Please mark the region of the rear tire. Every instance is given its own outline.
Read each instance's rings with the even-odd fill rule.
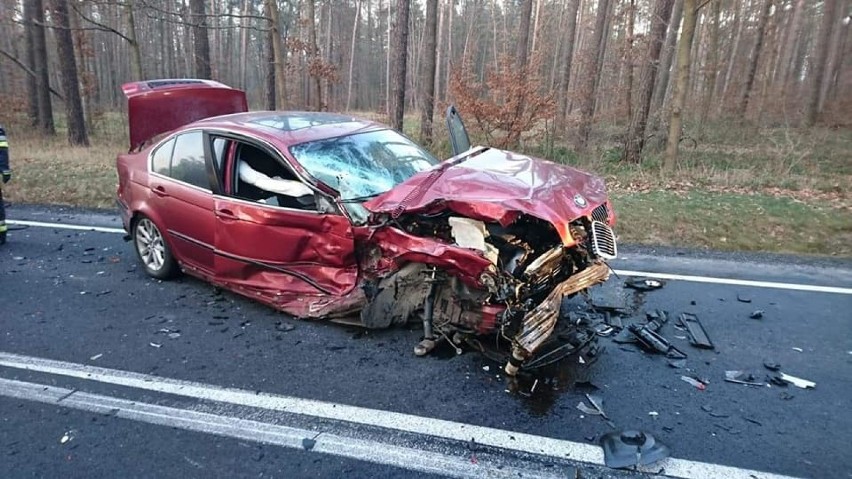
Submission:
[[[132,237],[137,256],[145,271],[151,277],[162,280],[174,277],[178,271],[178,266],[162,233],[153,221],[146,216],[142,215],[133,223]]]

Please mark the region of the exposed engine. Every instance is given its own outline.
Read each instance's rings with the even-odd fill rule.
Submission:
[[[476,285],[428,264],[410,265],[382,281],[377,288],[379,292],[364,313],[404,321],[402,317],[415,310],[424,324],[424,340],[414,351],[418,354],[427,354],[439,339],[456,344],[478,334],[494,333],[511,344],[512,358],[506,373],[514,374],[521,363],[532,356],[554,330],[562,299],[603,281],[608,277],[609,270],[604,261],[616,256],[614,235],[607,224],[606,205],[600,205],[590,218],[582,217],[569,224],[570,235],[577,243],[566,248],[552,224],[524,214],[507,227],[461,217],[445,212],[434,215],[411,215],[400,218],[395,226],[415,236],[435,238],[443,242],[479,251],[493,266],[481,274]]]

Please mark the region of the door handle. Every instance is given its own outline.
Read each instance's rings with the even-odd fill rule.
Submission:
[[[223,219],[230,220],[236,220],[238,219],[236,215],[229,209],[220,209],[218,210],[217,211],[217,216]]]
[[[154,193],[159,196],[166,196],[167,194],[165,189],[162,185],[158,185],[153,188]]]

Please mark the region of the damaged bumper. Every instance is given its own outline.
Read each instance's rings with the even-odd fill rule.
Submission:
[[[558,319],[563,298],[570,295],[607,280],[610,273],[610,268],[605,262],[596,263],[573,275],[555,287],[541,303],[524,317],[520,331],[513,339],[512,357],[505,367],[506,374],[512,376],[516,375],[523,361],[531,356],[552,334]]]

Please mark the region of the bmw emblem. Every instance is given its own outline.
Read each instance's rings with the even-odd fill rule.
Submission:
[[[585,198],[580,194],[575,194],[573,198],[573,200],[576,206],[581,207],[581,208],[586,206],[587,202]]]

